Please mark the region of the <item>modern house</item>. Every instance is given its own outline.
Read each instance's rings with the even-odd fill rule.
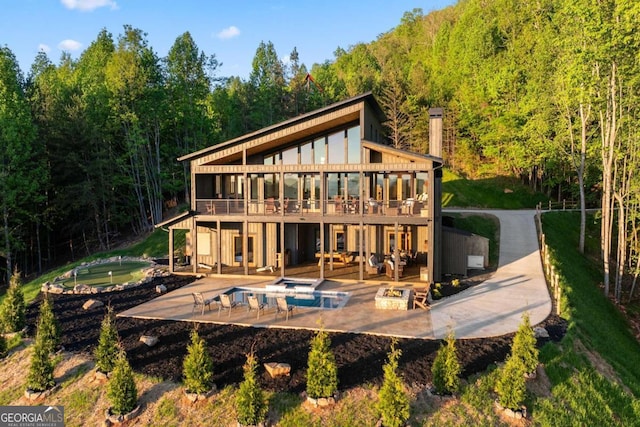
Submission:
[[[340,263],[358,266],[358,275],[361,280],[368,277],[368,259],[372,253],[382,263],[386,259],[400,260],[407,256],[423,267],[423,279],[433,282],[441,279],[441,181],[442,109],[430,109],[430,154],[422,154],[394,148],[385,141],[382,125],[385,115],[371,93],[366,93],[184,156],[177,160],[191,163],[191,210],[159,225],[169,230],[170,271],[175,271],[174,232],[187,229],[187,270],[194,273],[251,275],[272,270],[285,277],[287,270],[302,265],[317,267],[320,277]],[[385,263],[387,275],[396,281],[402,276],[402,270]]]

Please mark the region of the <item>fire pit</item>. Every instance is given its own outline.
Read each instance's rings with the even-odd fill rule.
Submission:
[[[375,306],[377,309],[398,310],[408,310],[411,291],[410,289],[399,289],[391,287],[382,287],[378,289],[375,298]]]

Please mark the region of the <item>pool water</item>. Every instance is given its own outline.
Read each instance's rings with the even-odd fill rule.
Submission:
[[[318,290],[297,292],[290,289],[279,291],[270,290],[263,288],[238,287],[234,287],[224,292],[232,297],[232,300],[245,303],[248,295],[256,295],[259,301],[270,306],[276,306],[276,297],[285,297],[288,304],[298,307],[330,309],[336,309],[344,307],[350,296],[349,292],[321,291]],[[298,282],[295,286],[299,286]]]

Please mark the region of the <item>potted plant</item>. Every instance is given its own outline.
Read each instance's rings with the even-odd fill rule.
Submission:
[[[183,364],[183,383],[186,396],[192,402],[200,401],[208,397],[215,389],[215,385],[213,382],[213,361],[206,348],[205,340],[199,336],[196,327],[191,333],[191,341],[187,348],[187,354],[184,359]]]
[[[326,406],[335,403],[335,399],[338,385],[338,380],[337,375],[338,371],[334,355],[330,347],[331,343],[328,335],[322,328],[314,336],[311,341],[310,351],[308,356],[307,379],[306,393],[308,401],[315,406]]]

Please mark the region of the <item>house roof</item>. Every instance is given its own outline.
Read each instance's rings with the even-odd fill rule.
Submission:
[[[442,158],[427,154],[422,154],[392,147],[392,146],[382,144],[369,141],[363,141],[363,147],[371,149],[384,153],[389,154],[419,162],[423,162],[427,160],[435,162],[442,163],[443,159]]]
[[[241,136],[203,149],[180,157],[176,160],[181,161],[192,160],[229,147],[266,135],[277,132],[281,130],[326,114],[342,108],[365,101],[373,109],[380,122],[387,120],[384,113],[371,92],[368,92],[333,104],[326,107],[309,112],[287,120],[261,129]]]
[[[173,225],[183,220],[195,215],[195,212],[191,211],[187,211],[166,220],[155,225],[155,228],[159,228]]]

